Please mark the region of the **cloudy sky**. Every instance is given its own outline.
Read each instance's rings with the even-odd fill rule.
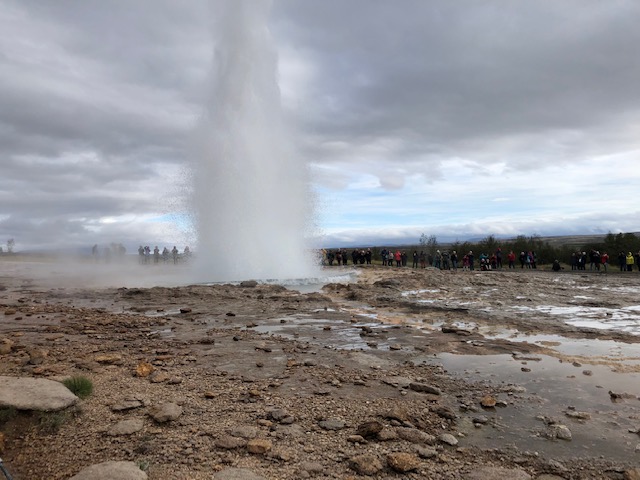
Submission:
[[[445,240],[501,235],[544,235],[640,231],[640,206],[635,199],[640,185],[640,55],[639,3],[635,0],[541,0],[533,2],[451,0],[274,0],[269,26],[277,53],[283,113],[291,127],[293,147],[309,166],[317,208],[317,223],[325,245],[417,242],[421,232]],[[32,2],[1,0],[0,23],[0,247],[14,237],[17,250],[122,242],[131,247],[141,244],[194,244],[195,234],[188,224],[189,168],[194,136],[211,81],[213,42],[218,2],[64,0]]]

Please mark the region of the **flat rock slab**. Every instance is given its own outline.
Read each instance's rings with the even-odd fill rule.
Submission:
[[[112,426],[108,431],[108,435],[113,436],[130,435],[140,431],[144,428],[144,423],[143,419],[139,418],[135,418],[133,419],[129,419],[123,420]]]
[[[79,399],[69,390],[62,384],[56,381],[46,379],[26,377],[16,377],[0,376],[0,406],[5,406],[12,407],[19,410],[56,411],[64,409],[77,403]]]
[[[214,474],[213,479],[216,480],[267,480],[263,477],[258,475],[251,471],[246,469],[234,468],[228,468]]]
[[[147,474],[139,468],[139,466],[132,462],[120,461],[109,461],[94,465],[84,469],[68,480],[148,480]]]

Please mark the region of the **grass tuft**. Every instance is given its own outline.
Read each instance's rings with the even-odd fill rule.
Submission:
[[[62,382],[67,388],[79,398],[84,399],[88,397],[92,394],[93,390],[93,385],[92,381],[88,378],[83,376],[74,376],[66,379]]]
[[[67,420],[69,416],[67,412],[61,411],[57,411],[55,412],[38,412],[37,417],[38,426],[41,432],[47,434],[53,434],[58,432],[61,427]]]

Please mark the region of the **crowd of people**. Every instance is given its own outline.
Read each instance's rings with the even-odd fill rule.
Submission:
[[[415,250],[411,254],[412,268],[423,269],[428,266],[442,270],[476,270],[499,270],[504,268],[513,269],[537,269],[538,262],[536,252],[532,251],[522,251],[518,254],[510,250],[505,256],[500,248],[491,254],[482,253],[476,258],[472,250],[461,256],[456,251],[438,250],[433,254]],[[365,250],[353,249],[350,254],[346,249],[339,249],[333,250],[323,249],[321,253],[321,262],[323,266],[347,265],[350,258],[353,265],[364,264],[371,264],[373,254],[370,248]],[[573,253],[569,262],[572,270],[586,270],[588,264],[591,271],[608,271],[611,259],[606,252],[601,253],[596,250],[592,250],[588,253],[581,251]],[[407,267],[409,256],[405,250],[382,248],[379,253],[382,266],[394,267]],[[633,271],[635,264],[640,272],[640,251],[635,254],[621,251],[617,256],[617,260],[620,271]],[[550,266],[553,271],[559,271],[563,269],[560,261],[555,259]]]
[[[478,268],[482,270],[503,269],[503,251],[499,248],[490,255],[483,253],[478,256],[477,260],[472,250],[460,257],[456,251],[438,250],[433,254],[415,250],[412,253],[412,268],[424,268],[428,266],[443,270],[456,270],[460,268],[464,270],[474,270]],[[329,250],[323,249],[321,253],[321,263],[326,266],[341,265],[347,265],[351,256],[352,265],[363,264],[371,264],[372,254],[371,249],[361,250],[355,249],[350,253],[345,249]],[[405,250],[383,248],[380,252],[380,258],[382,266],[407,267],[409,256]],[[511,251],[505,256],[509,269],[516,269],[516,261],[518,257],[521,268],[537,268],[537,262],[535,252],[521,252],[517,258],[515,252]]]
[[[610,263],[610,256],[605,252],[601,253],[592,249],[588,255],[585,251],[581,251],[576,252],[571,255],[570,264],[572,270],[586,270],[589,263],[589,271],[600,271],[601,269],[606,272]],[[620,271],[633,271],[635,264],[640,272],[640,251],[636,253],[620,251],[617,256],[617,263]]]
[[[142,265],[149,264],[169,263],[171,261],[175,264],[181,262],[188,261],[191,256],[190,248],[186,246],[181,254],[175,245],[170,251],[166,246],[161,251],[157,245],[152,250],[150,246],[144,246],[140,245],[138,248],[138,263]],[[100,246],[96,244],[92,246],[91,251],[92,258],[95,263],[102,263],[121,262],[125,260],[127,249],[121,244],[117,244],[113,243],[109,245]]]
[[[174,245],[172,249],[170,250],[165,246],[161,252],[158,246],[154,247],[153,252],[149,246],[144,246],[140,245],[138,249],[139,264],[150,264],[152,258],[154,264],[158,264],[162,258],[163,263],[168,263],[170,259],[176,264],[181,261],[186,261],[191,257],[191,252],[188,246],[185,247],[183,253],[180,255],[178,248]]]
[[[360,250],[354,249],[349,256],[347,249],[342,249],[332,250],[322,249],[320,261],[323,266],[328,266],[339,265],[348,265],[348,261],[350,256],[353,265],[362,264],[366,264],[370,265],[372,262],[372,253],[370,247],[366,250]]]

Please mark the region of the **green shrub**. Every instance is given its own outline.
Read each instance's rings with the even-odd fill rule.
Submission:
[[[78,397],[82,399],[89,397],[93,391],[93,384],[91,380],[86,377],[82,376],[74,376],[66,379],[62,382],[68,389]]]
[[[137,465],[140,469],[141,470],[147,473],[149,472],[150,463],[148,460],[142,459],[136,462]]]

